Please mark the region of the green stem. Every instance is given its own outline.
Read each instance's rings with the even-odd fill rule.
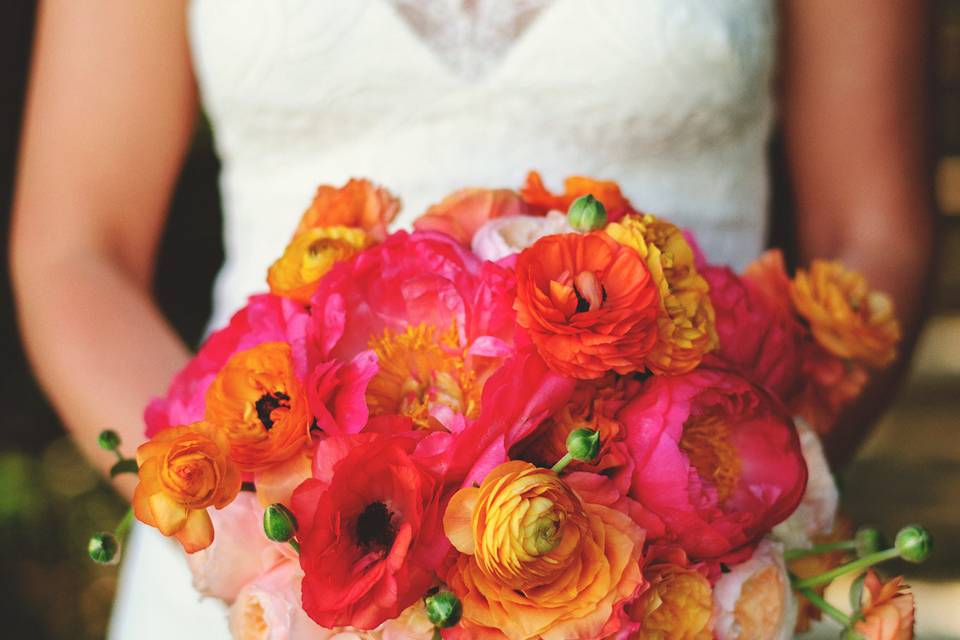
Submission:
[[[296,554],[300,554],[301,551],[301,547],[299,543],[296,539],[291,538],[288,542],[289,542],[290,546],[298,553]]]
[[[134,513],[132,508],[128,508],[128,509],[116,527],[114,533],[114,535],[118,542],[122,543],[131,526],[133,521]]]
[[[432,635],[432,640],[442,640],[442,635],[439,629],[440,628],[435,627],[434,630],[433,637]]]
[[[115,448],[117,449],[113,449],[113,451],[117,457],[118,461],[121,462],[125,459],[124,457],[119,450],[119,448]]]
[[[882,551],[875,552],[821,574],[813,576],[794,582],[793,587],[798,590],[827,583],[840,576],[867,568],[875,564],[888,560],[899,557],[898,551],[895,547]]]
[[[807,587],[802,587],[797,590],[814,605],[845,628],[850,626],[851,622],[850,617],[829,603],[822,597],[812,589]]]
[[[855,550],[857,545],[857,540],[847,540],[815,545],[805,549],[791,549],[784,552],[784,557],[787,562],[798,558],[832,552],[842,550]]]
[[[552,471],[559,475],[567,465],[574,461],[574,456],[568,452],[552,467]]]

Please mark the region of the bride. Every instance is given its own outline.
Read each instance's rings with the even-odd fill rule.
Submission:
[[[633,204],[694,229],[711,259],[741,266],[761,252],[768,234],[768,137],[775,122],[782,127],[796,214],[798,256],[839,258],[895,297],[910,343],[919,323],[932,250],[925,94],[927,3],[910,0],[463,0],[125,0],[47,1],[41,5],[20,162],[13,234],[13,272],[25,339],[39,378],[81,447],[100,465],[110,461],[94,453],[99,428],[119,425],[129,450],[142,439],[141,410],[190,356],[151,299],[154,259],[170,195],[201,103],[211,120],[221,160],[226,260],[215,287],[214,328],[251,293],[263,289],[265,267],[281,250],[318,182],[341,184],[352,175],[374,178],[405,199],[404,224],[457,186],[519,186],[527,169],[538,169],[552,187],[572,173],[619,181]],[[137,530],[127,553],[111,638],[227,638],[223,608],[212,601],[198,603],[179,551],[153,531]],[[889,394],[895,376],[879,382],[829,445],[839,462],[848,457]]]

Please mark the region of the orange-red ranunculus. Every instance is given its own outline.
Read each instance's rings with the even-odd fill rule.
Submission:
[[[463,488],[452,497],[444,516],[444,528],[449,539],[461,554],[447,576],[447,583],[463,604],[463,627],[480,635],[497,629],[509,640],[597,638],[618,630],[611,620],[617,607],[633,596],[643,582],[639,565],[644,533],[627,515],[611,507],[587,502],[555,473],[521,461],[509,461],[492,470],[479,487]]]
[[[302,448],[308,442],[311,418],[306,395],[300,382],[295,375],[290,344],[281,342],[269,342],[234,354],[218,374],[206,393],[206,419],[224,431],[230,440],[231,456],[243,471],[262,471],[302,452]]]
[[[644,261],[635,250],[619,243],[602,231],[588,234],[563,234],[544,237],[520,254],[517,260],[517,298],[514,305],[518,323],[528,331],[541,356],[555,370],[565,375],[582,379],[599,378],[609,371],[625,374],[645,369],[647,356],[658,339],[657,319],[660,301],[656,286]]]
[[[295,235],[281,257],[269,268],[267,280],[272,293],[290,298],[307,305],[322,276],[326,274],[335,263],[350,258],[369,244],[369,239],[365,230],[355,227],[331,226],[308,229]]]
[[[657,374],[681,374],[691,371],[699,365],[704,355],[718,345],[715,316],[706,279],[697,272],[694,251],[679,228],[670,223],[648,215],[627,215],[621,221],[608,224],[605,231],[617,241],[634,249],[643,257],[660,292],[659,337],[648,358],[648,366]]]
[[[872,367],[884,367],[896,357],[896,347],[900,337],[900,328],[895,316],[891,299],[885,294],[871,290],[861,274],[847,269],[838,262],[814,260],[808,271],[798,270],[790,289],[792,299],[797,310],[807,321],[815,338],[824,348],[840,358],[861,362]]]
[[[584,195],[592,195],[602,203],[606,209],[608,221],[617,221],[627,214],[638,213],[622,193],[618,184],[612,181],[606,181],[580,176],[569,177],[564,181],[564,194],[554,194],[546,188],[538,171],[529,172],[523,187],[520,191],[520,195],[529,207],[537,213],[544,214],[551,210],[566,212],[573,201]]]
[[[365,179],[352,179],[340,188],[329,185],[319,186],[312,202],[303,215],[296,233],[300,233],[310,228],[335,226],[358,227],[367,231],[373,240],[379,242],[386,238],[388,225],[400,211],[400,201],[387,190]]]
[[[208,423],[200,422],[191,425],[167,428],[137,449],[139,483],[136,488],[133,501],[134,513],[139,520],[160,530],[163,535],[175,537],[189,554],[208,547],[214,540],[214,531],[207,507],[223,508],[235,499],[241,485],[241,472],[229,456],[229,443],[224,433]]]
[[[419,218],[414,223],[414,228],[419,231],[439,231],[449,235],[465,246],[470,246],[474,234],[488,221],[496,218],[519,215],[528,213],[528,207],[516,192],[508,189],[492,189],[468,188],[452,193],[439,203],[432,206]]]
[[[869,570],[865,578],[861,611],[863,618],[854,624],[854,630],[867,640],[911,640],[914,636],[914,622],[915,600],[907,585],[903,584],[902,576],[883,583],[873,570]]]

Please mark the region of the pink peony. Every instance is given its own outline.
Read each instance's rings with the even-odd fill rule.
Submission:
[[[321,282],[315,294],[309,335],[310,363],[313,369],[309,385],[314,413],[335,433],[355,433],[369,416],[397,414],[411,418],[417,428],[456,432],[480,413],[482,388],[487,378],[511,351],[515,321],[512,307],[514,281],[512,271],[481,260],[444,234],[397,232],[387,240],[334,267]]]
[[[751,544],[792,513],[800,501],[806,485],[807,471],[794,427],[777,401],[735,374],[701,368],[683,376],[649,378],[642,393],[622,410],[619,417],[626,426],[626,441],[635,463],[630,495],[663,520],[669,540],[674,540],[694,558],[702,559],[718,558]]]
[[[800,351],[803,340],[804,330],[788,307],[778,304],[750,281],[737,275],[728,267],[704,266],[700,271],[709,284],[711,301],[715,311],[719,347],[705,357],[704,363],[715,368],[731,368],[786,403],[798,392],[800,383]]]
[[[292,550],[269,540],[263,533],[263,509],[253,492],[241,492],[232,503],[223,509],[209,511],[216,535],[213,542],[209,547],[187,556],[187,561],[193,575],[194,586],[201,594],[222,599],[231,604],[244,586],[263,572],[280,563],[292,559]]]
[[[234,353],[268,342],[287,342],[292,346],[298,376],[304,377],[306,373],[305,344],[309,316],[303,308],[290,300],[269,294],[251,296],[245,307],[235,313],[226,327],[211,334],[188,364],[175,376],[165,397],[153,399],[145,410],[146,436],[150,439],[159,431],[167,427],[193,423],[204,419],[206,391],[219,371]]]

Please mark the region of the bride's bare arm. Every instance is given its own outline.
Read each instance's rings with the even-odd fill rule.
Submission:
[[[97,432],[108,427],[120,432],[129,456],[142,439],[142,409],[150,396],[162,392],[174,372],[185,362],[189,353],[153,303],[150,290],[156,252],[171,191],[189,141],[196,110],[196,97],[187,46],[184,2],[169,0],[46,0],[39,8],[35,47],[22,139],[12,229],[12,270],[22,333],[38,378],[76,440],[96,465],[106,468],[113,460],[95,447]],[[131,478],[118,484],[129,495]]]
[[[870,388],[859,405],[845,417],[827,442],[837,462],[846,461],[888,401],[907,361],[923,317],[933,259],[934,204],[932,190],[929,90],[931,3],[914,0],[785,0],[783,22],[782,110],[788,164],[797,207],[797,231],[802,262],[818,257],[837,258],[866,274],[872,286],[891,292],[904,325],[905,337],[901,365]]]

